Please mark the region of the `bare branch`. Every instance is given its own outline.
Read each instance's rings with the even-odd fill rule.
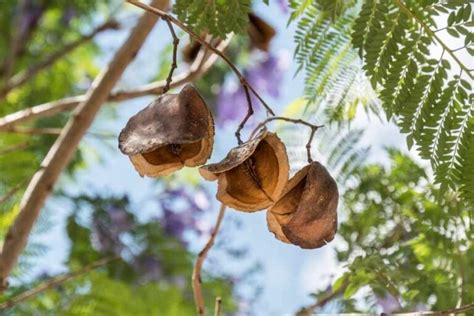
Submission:
[[[47,198],[63,169],[67,166],[83,136],[92,123],[101,106],[107,99],[110,92],[130,62],[134,59],[146,38],[157,21],[157,17],[148,13],[142,16],[127,39],[106,68],[98,75],[87,94],[85,101],[80,104],[51,148],[42,163],[40,168],[33,177],[28,186],[20,204],[20,212],[7,233],[0,258],[0,285],[3,289],[7,287],[7,278],[17,261],[27,242],[29,234]],[[166,9],[169,4],[169,0],[153,0],[151,5]]]
[[[0,198],[0,205],[4,203],[10,199],[22,188],[26,181],[27,180],[23,180],[12,188],[2,196]]]
[[[9,133],[27,134],[34,135],[60,135],[62,130],[61,128],[36,128],[24,127],[12,126],[0,132]]]
[[[4,155],[21,150],[23,150],[29,147],[31,143],[27,142],[23,142],[7,147],[6,147],[0,150],[0,155]]]
[[[237,130],[235,133],[235,135],[238,141],[239,145],[243,143],[241,139],[241,131],[244,127],[249,118],[253,115],[254,112],[250,95],[249,90],[245,85],[244,88],[244,89],[246,96],[248,106],[248,110],[246,115],[239,125]]]
[[[51,116],[63,112],[73,110],[79,104],[86,99],[86,95],[77,95],[79,96],[70,97],[63,99],[46,103],[28,108],[8,115],[0,119],[0,131],[3,131],[17,124],[26,122],[33,119]],[[169,88],[178,87],[195,79],[206,72],[217,60],[217,55],[211,55],[203,50],[200,53],[189,69],[184,72],[173,77]],[[154,95],[162,94],[166,85],[166,81],[161,80],[127,91],[118,91],[109,95],[107,101],[122,101],[130,99],[153,94]],[[230,41],[230,36],[226,41],[222,41],[217,47],[218,50],[224,50]]]
[[[170,69],[166,82],[165,86],[163,89],[163,93],[165,93],[170,89],[170,85],[172,81],[173,72],[177,67],[177,54],[179,42],[179,38],[177,37],[174,29],[172,24],[169,19],[163,19],[165,20],[167,24],[173,39],[173,43],[172,41],[173,46],[172,63]]]
[[[210,238],[204,247],[199,254],[195,263],[192,276],[192,286],[194,294],[194,298],[198,313],[199,316],[203,316],[206,315],[204,298],[202,292],[201,284],[202,284],[201,276],[201,272],[203,264],[206,258],[209,251],[214,244],[215,238],[219,231],[221,223],[225,214],[226,205],[222,204],[221,205],[215,225]]]
[[[38,295],[45,291],[59,286],[72,279],[76,278],[106,265],[111,262],[120,258],[119,256],[112,257],[101,259],[76,271],[70,272],[60,276],[52,278],[46,281],[31,289],[27,290],[4,302],[0,304],[0,311],[4,311],[10,308],[29,299]]]
[[[110,20],[99,26],[90,33],[81,37],[75,41],[65,45],[62,49],[54,53],[47,57],[42,61],[32,66],[28,69],[15,75],[11,79],[7,81],[4,87],[0,92],[0,98],[4,97],[12,90],[19,87],[27,82],[32,78],[38,73],[43,70],[52,66],[55,62],[63,57],[78,47],[89,41],[101,32],[106,30],[118,28],[118,24],[115,20]]]
[[[128,2],[147,11],[152,12],[158,16],[168,20],[174,24],[187,33],[198,42],[211,51],[216,54],[223,59],[236,75],[243,86],[250,90],[260,102],[270,115],[275,115],[271,108],[263,99],[254,88],[250,85],[246,79],[242,74],[227,56],[221,52],[215,49],[209,42],[202,38],[183,23],[177,19],[163,11],[149,6],[145,4],[138,1],[132,0],[125,0]]]

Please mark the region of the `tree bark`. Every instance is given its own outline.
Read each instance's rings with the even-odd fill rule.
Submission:
[[[158,19],[154,14],[146,13],[140,19],[122,46],[115,55],[113,59],[94,81],[86,95],[85,100],[79,104],[75,112],[66,125],[61,134],[53,145],[44,159],[39,170],[35,174],[29,184],[21,201],[19,214],[10,228],[7,234],[0,257],[0,285],[3,289],[7,287],[7,278],[17,261],[27,242],[28,236],[44,205],[47,197],[52,190],[60,174],[67,165],[75,152],[80,141],[92,123],[101,106],[107,99],[112,89],[123,73],[130,62],[134,59],[146,38],[151,31]],[[151,5],[165,11],[169,4],[169,0],[152,0]]]

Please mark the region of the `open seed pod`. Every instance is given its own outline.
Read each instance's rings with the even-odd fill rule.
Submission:
[[[288,179],[288,160],[285,146],[275,134],[263,130],[257,136],[245,143],[232,149],[228,154],[221,162],[204,166],[199,169],[202,176],[207,180],[218,180],[218,186],[217,199],[226,205],[238,210],[251,212],[266,208],[273,204],[280,196]]]
[[[337,229],[337,208],[339,195],[336,183],[324,166],[317,162],[312,162],[297,173],[289,180],[279,200],[268,210],[267,219],[269,230],[274,233],[277,239],[285,241],[285,237],[290,242],[303,248],[318,248],[324,245],[333,239]],[[280,228],[276,227],[275,223],[280,224]]]
[[[270,43],[272,39],[276,33],[275,29],[271,26],[265,21],[254,13],[249,13],[249,21],[250,23],[248,28],[248,32],[251,42],[252,46],[264,51],[268,51]]]
[[[160,97],[130,119],[119,135],[119,148],[124,154],[128,155],[134,166],[141,176],[147,176],[154,177],[167,175],[186,166],[192,167],[204,164],[209,157],[212,151],[214,131],[214,125],[212,116],[205,103],[195,88],[187,84],[178,94],[167,94]]]

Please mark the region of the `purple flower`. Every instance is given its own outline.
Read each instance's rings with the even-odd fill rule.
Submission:
[[[217,122],[221,127],[225,122],[232,121],[236,121],[244,117],[247,112],[247,101],[244,89],[239,85],[235,90],[231,92],[226,92],[223,88],[219,93],[217,100],[218,109],[219,109]]]
[[[283,72],[285,64],[282,56],[277,56],[270,54],[268,54],[266,59],[265,59],[258,64],[246,71],[244,73],[250,84],[254,86],[254,88],[273,97],[279,97],[281,85],[283,77]]]
[[[210,206],[209,199],[205,192],[200,189],[190,192],[182,188],[178,189],[167,189],[161,196],[159,203],[161,204],[162,214],[159,220],[165,232],[169,235],[173,236],[185,245],[186,245],[185,234],[188,232],[193,232],[199,235],[203,233],[202,224],[199,218]]]
[[[256,64],[243,71],[243,75],[247,78],[248,82],[261,94],[266,94],[272,97],[276,98],[280,96],[280,91],[283,78],[283,73],[287,65],[287,59],[285,54],[274,55],[269,52],[265,57]],[[220,126],[229,121],[237,121],[243,119],[247,111],[247,100],[245,91],[240,84],[229,91],[221,89],[217,98],[218,115],[217,122]],[[262,108],[255,96],[251,93],[251,100],[255,111]]]

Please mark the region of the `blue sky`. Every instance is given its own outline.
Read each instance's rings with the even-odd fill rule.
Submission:
[[[259,212],[251,214],[228,210],[223,227],[224,235],[229,234],[235,243],[245,246],[249,251],[249,256],[244,263],[231,261],[219,256],[219,250],[211,251],[210,261],[216,260],[224,271],[237,273],[244,266],[253,262],[258,262],[262,264],[263,269],[258,279],[264,289],[256,304],[252,315],[283,315],[295,312],[301,306],[312,302],[309,295],[312,291],[326,287],[331,277],[341,273],[343,268],[335,265],[333,258],[333,249],[338,240],[323,248],[315,250],[303,250],[295,246],[284,244],[276,240],[266,227],[265,212]],[[142,203],[154,193],[153,183],[157,180],[140,178],[126,157],[120,153],[116,146],[116,140],[112,140],[110,149],[98,144],[94,138],[87,136],[83,142],[93,148],[97,152],[89,151],[88,159],[92,165],[89,169],[79,172],[78,181],[74,183],[63,177],[58,186],[74,193],[101,191],[120,194],[125,193],[129,194],[133,201]],[[273,1],[270,6],[258,5],[256,11],[278,29],[277,36],[272,44],[272,51],[288,54],[288,66],[281,96],[278,100],[265,97],[279,113],[294,100],[303,95],[303,75],[294,76],[296,65],[292,59],[294,24],[287,28],[287,18],[276,5]],[[147,82],[158,67],[160,50],[170,39],[164,24],[160,23],[148,40],[135,61],[127,71],[119,85],[123,87],[133,87]],[[70,206],[63,201],[51,199],[47,205],[48,213],[55,224],[51,233],[40,238],[50,245],[54,239],[54,245],[46,258],[39,262],[39,270],[64,271],[62,260],[67,252],[68,246],[61,223],[70,211]],[[384,124],[374,119],[369,123],[363,114],[352,126],[364,125],[367,129],[363,142],[372,145],[373,151],[368,160],[386,162],[383,146],[396,146],[406,149],[404,138],[393,125]],[[117,115],[107,126],[95,124],[92,129],[98,131],[106,131],[117,135],[130,116],[148,104],[154,98],[146,97],[122,103],[118,108]],[[233,134],[235,127],[230,124],[216,133],[217,138],[212,161],[220,160],[231,147],[236,146]],[[102,63],[107,61],[126,33],[126,32],[105,34],[98,41],[105,52]],[[214,222],[218,204],[214,203],[214,209],[207,214],[210,224]],[[141,214],[152,214],[154,210],[145,204]],[[192,245],[195,250],[203,246],[204,240],[197,240]],[[242,222],[242,226],[238,229],[231,225],[233,218]],[[215,194],[215,183],[208,183],[208,189]],[[96,158],[107,155],[107,161],[98,162]],[[100,115],[109,115],[106,110]],[[249,291],[242,287],[243,292]]]

